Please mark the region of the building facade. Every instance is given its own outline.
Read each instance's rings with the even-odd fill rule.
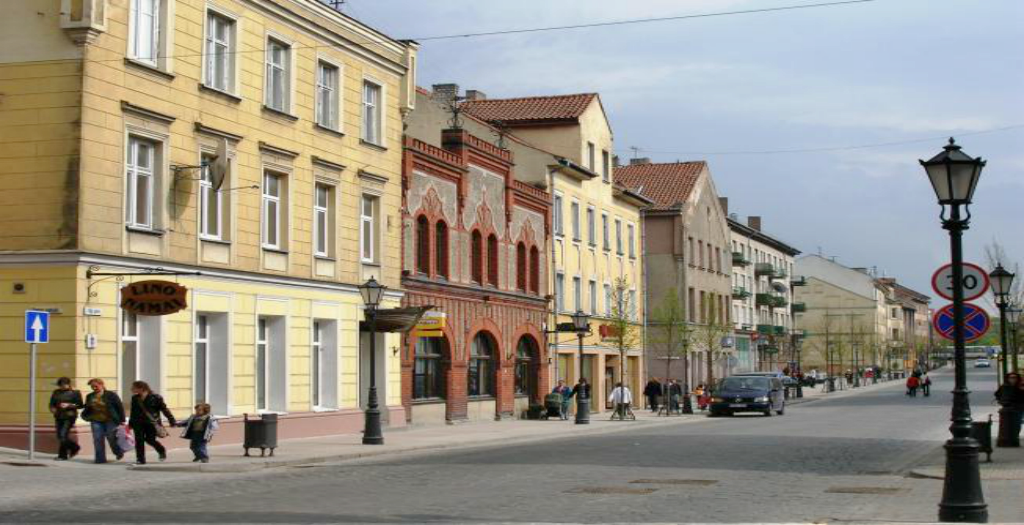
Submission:
[[[643,209],[643,236],[645,240],[645,263],[650,340],[657,341],[664,322],[657,313],[669,302],[676,302],[690,328],[689,347],[679,355],[666,352],[663,345],[651,344],[647,356],[650,375],[662,377],[672,375],[690,386],[705,382],[708,378],[728,375],[733,356],[731,309],[731,239],[724,202],[719,197],[706,162],[651,163],[646,159],[634,159],[629,166],[618,167],[615,171],[616,180],[651,200],[652,204]]]
[[[67,375],[83,390],[87,379],[97,376],[125,397],[133,380],[144,380],[162,393],[175,413],[186,414],[197,401],[211,402],[215,415],[227,416],[220,441],[240,438],[242,414],[279,413],[281,438],[325,434],[360,429],[369,375],[368,335],[361,326],[363,304],[356,287],[372,276],[390,288],[382,307],[398,306],[400,294],[402,117],[413,108],[415,45],[392,39],[314,0],[49,0],[8,5],[0,29],[34,45],[4,52],[0,70],[5,96],[0,118],[4,161],[0,192],[8,200],[0,211],[0,310],[5,324],[16,327],[29,307],[54,311],[52,341],[41,349],[36,409],[43,414],[53,378]],[[3,368],[10,375],[0,388],[0,400],[12,409],[0,415],[0,443],[21,446],[26,436],[26,355],[13,327],[3,336]],[[161,275],[188,288],[187,308],[166,316],[134,315],[119,307],[122,287]],[[405,423],[400,391],[399,334],[379,335],[377,380],[385,416],[395,426]]]
[[[791,312],[803,310],[804,305],[793,302],[793,287],[803,283],[792,279],[794,257],[800,253],[797,249],[763,232],[761,216],[749,216],[745,225],[734,215],[728,219],[731,237],[732,289],[732,316],[736,346],[734,371],[738,372],[782,370],[787,367],[794,368],[798,361],[801,337],[794,329]]]
[[[530,405],[542,404],[549,387],[544,323],[547,315],[546,255],[549,194],[515,179],[513,152],[489,143],[463,129],[435,129],[433,141],[442,144],[441,148],[411,137],[406,138],[403,211],[404,244],[403,267],[404,304],[430,308],[447,315],[442,337],[421,337],[410,333],[403,346],[403,402],[409,422],[417,424],[523,417]],[[422,123],[414,127],[419,132],[430,128]],[[420,94],[426,106],[430,98]]]

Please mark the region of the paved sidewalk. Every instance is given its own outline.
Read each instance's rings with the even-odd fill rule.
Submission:
[[[1024,448],[1002,448],[996,447],[993,452],[991,463],[985,462],[985,454],[980,455],[980,463],[981,480],[986,481],[995,480],[1018,481],[1024,481]],[[911,475],[920,478],[944,479],[945,471],[945,464],[924,466],[911,470]]]

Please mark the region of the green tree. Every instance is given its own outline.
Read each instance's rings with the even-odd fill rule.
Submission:
[[[626,375],[625,365],[626,361],[626,352],[630,349],[638,347],[640,343],[640,332],[638,322],[638,306],[635,302],[634,294],[630,293],[630,288],[628,280],[624,278],[617,278],[614,283],[612,293],[612,306],[609,326],[611,330],[609,338],[620,353],[620,381],[625,385],[629,384]]]
[[[690,351],[693,329],[687,321],[685,301],[676,288],[671,288],[665,294],[660,304],[654,309],[649,318],[649,339],[652,345],[665,359],[665,370],[664,377],[669,380],[673,377],[671,372],[673,361],[680,358],[684,361],[684,378],[688,378],[688,359]],[[683,380],[683,388],[688,389],[687,379]]]

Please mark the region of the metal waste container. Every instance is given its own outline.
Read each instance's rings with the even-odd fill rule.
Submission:
[[[991,455],[993,451],[991,434],[992,422],[991,414],[987,421],[976,421],[971,423],[972,427],[972,436],[979,444],[979,452],[986,453],[986,462],[991,462]]]
[[[259,419],[250,419],[248,414],[244,414],[244,441],[243,446],[245,450],[244,456],[250,456],[249,451],[250,448],[260,448],[262,458],[269,448],[270,456],[274,456],[274,451],[277,446],[278,414],[262,414]]]

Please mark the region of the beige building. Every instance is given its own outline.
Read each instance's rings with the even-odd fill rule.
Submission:
[[[83,390],[88,377],[100,377],[124,396],[132,380],[146,380],[166,397],[174,413],[185,414],[196,401],[209,401],[216,415],[229,416],[222,440],[238,439],[242,413],[280,413],[282,437],[330,433],[360,427],[369,377],[367,335],[360,329],[362,301],[355,287],[373,276],[391,288],[384,307],[399,303],[401,134],[403,115],[413,108],[415,44],[395,40],[314,0],[40,0],[6,3],[0,29],[6,41],[32,44],[7,46],[0,58],[0,199],[0,315],[5,328],[0,350],[0,442],[21,446],[26,435],[27,355],[17,336],[25,308],[45,308],[54,312],[52,340],[41,349],[36,407],[43,414],[53,378],[67,374]],[[157,274],[188,287],[187,308],[166,316],[136,316],[119,308],[120,288]],[[397,333],[379,336],[377,377],[386,418],[402,424]]]
[[[927,360],[932,345],[931,334],[931,322],[930,297],[900,284],[893,278],[880,278],[879,282],[891,290],[893,301],[890,305],[890,319],[899,318],[898,326],[891,327],[902,331],[891,333],[892,345],[892,359],[905,361],[908,367],[916,363],[924,364]]]

